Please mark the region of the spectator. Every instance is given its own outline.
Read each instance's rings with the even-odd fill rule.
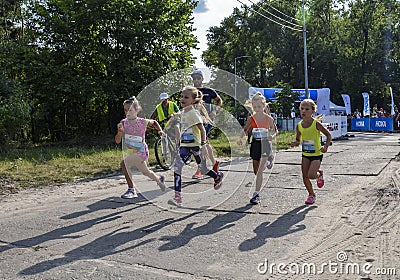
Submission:
[[[204,78],[203,72],[200,70],[194,70],[191,75],[194,85],[198,90],[202,92],[203,96],[204,106],[212,122],[203,124],[205,128],[207,140],[212,127],[212,124],[216,116],[218,108],[222,107],[222,99],[214,89],[207,87],[202,85]],[[213,165],[213,170],[218,173],[219,170],[219,161],[215,160],[212,148],[210,144],[206,145],[206,147],[208,150],[208,154]],[[203,176],[199,167],[196,172],[192,177],[194,179],[202,179]],[[214,101],[216,102],[216,107],[211,103]]]

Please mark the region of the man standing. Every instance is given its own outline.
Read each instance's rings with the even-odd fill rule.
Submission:
[[[202,85],[204,78],[203,72],[200,70],[194,70],[191,75],[193,82],[194,86],[198,89],[203,93],[203,99],[204,103],[203,104],[206,109],[210,119],[213,122],[216,116],[218,110],[222,105],[222,100],[221,98],[214,89],[206,87]],[[207,145],[208,153],[213,164],[213,170],[218,173],[219,166],[219,162],[215,160],[212,149],[211,144]],[[207,141],[208,139],[208,135],[212,127],[212,123],[208,123],[203,125],[205,126]],[[202,179],[202,175],[199,167],[196,172],[192,177],[194,179]],[[213,106],[213,100],[217,104]]]
[[[157,105],[154,113],[152,114],[151,119],[153,119],[158,120],[158,121],[162,128],[164,128],[165,124],[169,119],[171,115],[179,111],[179,107],[173,102],[169,101],[169,97],[168,93],[165,93],[165,92],[160,94],[160,100],[161,102]]]

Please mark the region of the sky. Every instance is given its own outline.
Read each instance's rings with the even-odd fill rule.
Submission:
[[[196,68],[204,68],[205,66],[201,60],[201,56],[202,52],[206,50],[207,46],[207,37],[206,39],[207,30],[212,26],[219,26],[223,19],[231,15],[233,11],[234,7],[240,8],[240,3],[236,0],[199,0],[199,4],[194,11],[194,28],[198,29],[194,33],[198,39],[199,42],[198,47],[201,49],[197,50],[193,49],[192,54],[197,58],[195,64]],[[248,1],[243,1],[241,2],[245,3]]]

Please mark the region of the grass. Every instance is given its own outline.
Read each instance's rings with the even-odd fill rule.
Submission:
[[[42,147],[23,150],[15,150],[0,155],[0,193],[14,192],[21,188],[36,187],[40,187],[71,182],[78,179],[87,178],[97,178],[120,173],[120,168],[119,164],[122,158],[122,154],[120,146],[113,144],[107,146],[85,147]],[[236,142],[238,137],[228,138],[222,134],[216,139],[211,139],[210,141],[218,156],[230,156],[233,149],[232,156],[243,156],[248,155],[248,147],[243,146],[239,147]],[[290,147],[290,143],[294,137],[294,132],[288,132],[284,131],[279,133],[276,143],[276,149],[286,149]],[[150,166],[157,165],[154,154],[154,143],[148,141],[150,156],[148,160]]]

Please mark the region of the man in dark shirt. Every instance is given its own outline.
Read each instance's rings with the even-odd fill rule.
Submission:
[[[203,99],[204,103],[203,104],[206,109],[210,119],[213,122],[216,116],[218,110],[222,105],[222,99],[214,89],[206,87],[202,85],[204,78],[203,72],[200,70],[194,70],[191,75],[193,82],[194,86],[200,90],[203,94]],[[207,145],[208,153],[213,164],[213,170],[218,173],[219,167],[219,161],[216,161],[214,157],[212,148],[210,144]],[[207,123],[209,124],[204,124],[207,139],[208,141],[208,135],[212,127],[212,123]],[[199,167],[196,173],[191,177],[194,179],[201,179],[202,175]],[[213,106],[213,100],[217,104]]]

